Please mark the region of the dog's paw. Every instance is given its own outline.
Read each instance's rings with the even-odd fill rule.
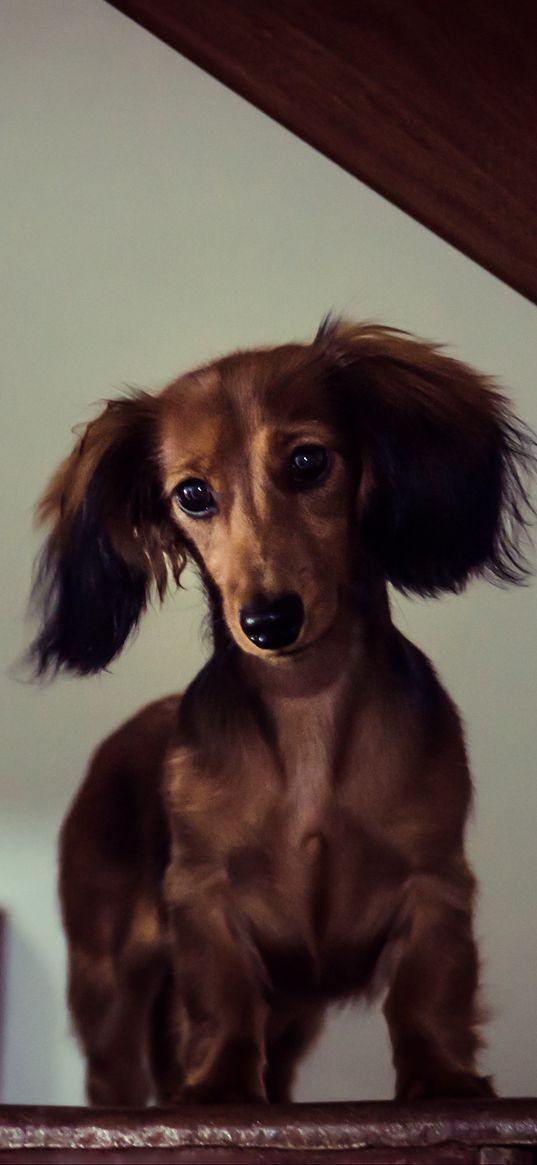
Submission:
[[[220,1082],[207,1081],[184,1087],[177,1102],[184,1104],[241,1104],[266,1103],[267,1099],[265,1093],[246,1083],[218,1081]]]
[[[494,1098],[495,1094],[491,1079],[468,1072],[457,1072],[445,1070],[406,1080],[397,1088],[396,1099],[402,1101],[410,1101],[430,1099],[477,1099]]]

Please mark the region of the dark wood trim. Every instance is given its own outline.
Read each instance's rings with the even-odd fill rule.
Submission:
[[[211,0],[107,0],[135,20],[534,302],[537,298],[537,5],[531,0]]]
[[[350,1165],[354,1163],[409,1165],[430,1162],[458,1165],[512,1165],[537,1161],[537,1100],[516,1099],[478,1103],[469,1101],[399,1105],[390,1102],[313,1105],[148,1109],[137,1112],[126,1110],[92,1110],[84,1108],[0,1107],[0,1163],[46,1160],[50,1163],[71,1162],[169,1162],[233,1165],[315,1164]]]

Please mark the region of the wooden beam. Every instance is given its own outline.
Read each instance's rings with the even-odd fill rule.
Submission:
[[[537,5],[534,0],[108,0],[118,8],[534,302],[537,296]]]
[[[537,1143],[537,1100],[422,1102],[406,1106],[390,1102],[351,1104],[241,1105],[185,1106],[139,1110],[0,1106],[0,1161],[14,1165],[45,1161],[50,1165],[141,1162],[193,1165],[344,1165],[474,1165],[496,1162],[511,1165],[534,1162]]]

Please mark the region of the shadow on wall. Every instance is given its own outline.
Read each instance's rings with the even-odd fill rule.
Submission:
[[[11,1097],[4,1097],[8,1051],[10,1066],[9,1094],[19,1103],[36,1103],[36,1098],[46,1104],[56,1083],[52,1079],[51,1051],[56,1036],[54,1018],[55,1012],[52,986],[41,961],[28,941],[14,926],[3,911],[0,922],[0,1099],[8,1103]],[[7,1045],[7,1026],[6,1019],[8,1007],[11,1019],[10,1049]]]

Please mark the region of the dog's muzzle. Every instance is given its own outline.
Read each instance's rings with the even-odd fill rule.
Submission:
[[[274,650],[288,646],[295,642],[300,633],[304,617],[303,603],[299,595],[290,592],[273,599],[260,596],[240,610],[240,626],[251,642],[261,649]]]

